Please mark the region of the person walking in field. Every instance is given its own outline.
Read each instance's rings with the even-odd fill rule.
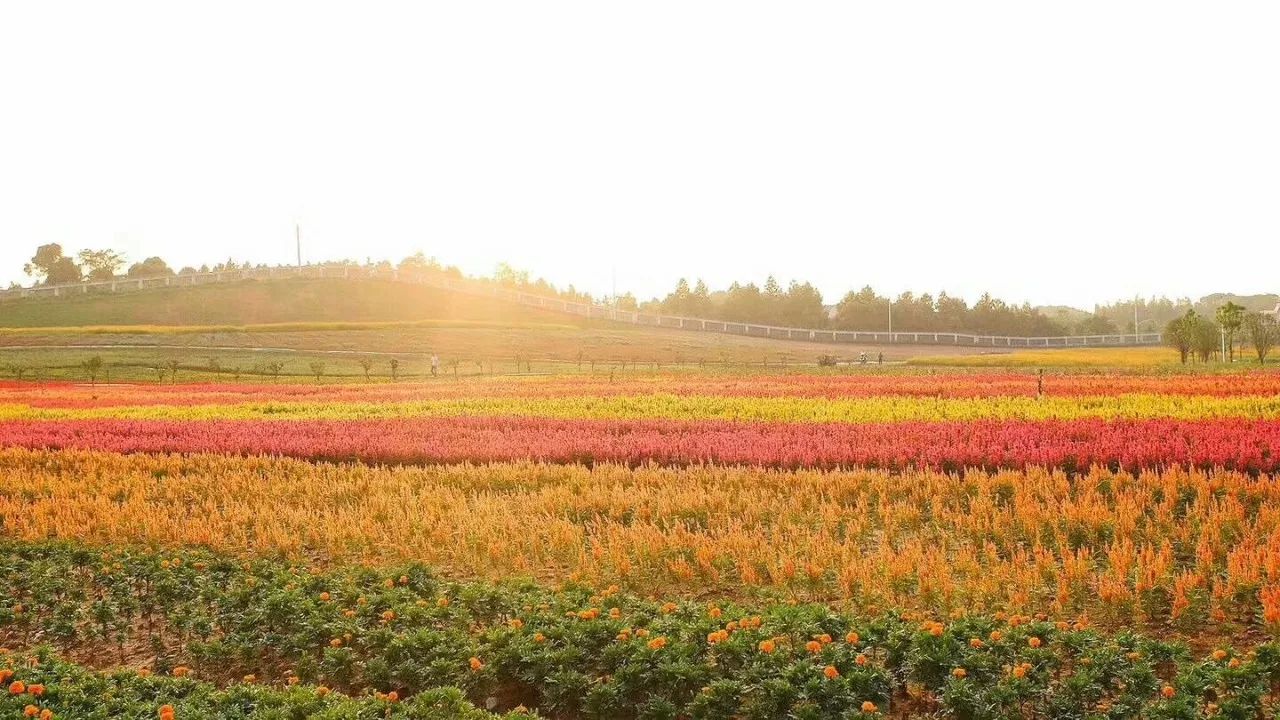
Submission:
[[[439,360],[438,355],[433,353],[431,357],[430,366],[431,364],[431,373],[432,377],[436,377],[438,375],[439,365]]]

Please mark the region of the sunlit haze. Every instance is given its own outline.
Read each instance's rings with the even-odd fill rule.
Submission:
[[[916,290],[1080,306],[1140,295],[1277,292],[1280,179],[1280,6],[1273,3],[1097,2],[766,3],[685,1],[625,4],[590,2],[361,3],[342,10],[317,3],[7,3],[0,15],[0,281],[29,283],[21,268],[39,244],[120,249],[133,261],[159,254],[175,267],[232,259],[274,264],[294,261],[294,223],[301,225],[304,261],[399,258],[419,250],[475,274],[489,274],[500,260],[601,296],[616,286],[643,298],[666,293],[679,277],[702,277],[714,290],[736,280],[810,279],[830,301],[868,283],[883,293]]]

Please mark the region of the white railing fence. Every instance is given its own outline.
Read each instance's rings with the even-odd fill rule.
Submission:
[[[0,303],[23,298],[50,296],[59,297],[144,290],[171,287],[187,287],[250,280],[313,278],[380,279],[414,283],[477,295],[494,297],[525,305],[584,317],[645,326],[777,339],[842,344],[917,344],[1004,348],[1122,347],[1159,345],[1163,341],[1161,333],[1140,333],[1075,336],[1028,337],[981,335],[951,332],[844,330],[797,328],[655,314],[624,310],[601,304],[577,302],[518,290],[488,282],[460,278],[436,272],[421,272],[348,265],[311,265],[258,268],[146,278],[117,278],[111,280],[0,290]]]

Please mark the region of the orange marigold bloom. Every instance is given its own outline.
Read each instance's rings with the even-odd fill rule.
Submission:
[[[534,635],[533,639],[535,643],[540,643],[544,642],[546,638],[542,633],[539,632]]]
[[[1032,648],[1039,648],[1042,644],[1042,640],[1038,637],[1032,636],[1028,641],[1028,645]]]
[[[976,638],[972,638],[969,642],[970,647],[976,649],[980,649],[984,647],[985,643],[980,639]]]
[[[173,706],[169,704],[165,704],[160,707],[158,711],[158,716],[163,720],[172,720],[175,715],[175,710]]]
[[[381,615],[381,619],[385,622],[389,622],[393,621],[396,617],[395,611],[390,610],[386,610]]]
[[[13,677],[14,673],[12,669],[4,668],[0,670],[0,683],[4,683],[9,681]]]
[[[399,584],[403,585],[407,585],[409,583],[409,579],[407,575],[401,575],[399,579]]]
[[[1221,661],[1227,658],[1228,654],[1225,650],[1220,649],[1216,649],[1212,654],[1212,658],[1216,661]]]
[[[173,669],[172,673],[174,677],[185,677],[189,674],[190,670],[185,666],[178,665]]]
[[[660,609],[663,614],[669,614],[673,612],[677,609],[677,604],[670,602],[666,602],[668,603],[663,604]]]
[[[52,710],[47,708],[42,710],[39,716],[40,720],[53,720],[54,714]]]
[[[1019,665],[1012,668],[1011,673],[1015,678],[1024,678],[1027,673],[1027,669],[1023,665]]]
[[[523,628],[524,624],[522,620],[518,618],[515,618],[509,621],[509,626],[514,629],[519,629]]]
[[[651,640],[647,643],[647,647],[651,650],[659,650],[664,648],[667,644],[667,639],[662,635]]]
[[[768,654],[773,653],[776,648],[776,643],[770,639],[761,641],[758,645],[759,651]]]
[[[484,664],[481,660],[476,657],[471,657],[469,660],[469,665],[470,669],[474,672],[478,672],[484,668]]]
[[[822,651],[822,645],[817,641],[810,641],[806,643],[806,650],[814,655]]]
[[[385,699],[389,702],[394,703],[398,701],[399,697],[398,692],[394,691],[390,691],[390,692],[386,694]]]
[[[24,709],[22,714],[26,717],[37,717],[40,711],[40,710],[37,706],[28,704]]]
[[[323,685],[316,688],[316,692],[317,696],[322,697],[327,696],[330,692],[329,688]]]
[[[860,635],[856,632],[849,632],[845,637],[846,642],[849,644],[858,644],[860,640]]]
[[[331,599],[331,594],[326,591],[320,593],[319,598],[322,602],[329,602]]]
[[[831,635],[824,633],[814,638],[823,644],[829,644],[833,642]]]
[[[1241,661],[1237,658],[1233,658],[1228,662],[1228,667],[1233,669],[1237,668],[1241,665]]]
[[[837,678],[841,675],[838,670],[835,666],[829,665],[824,668],[823,672],[824,676],[828,679],[833,679]]]
[[[967,676],[967,672],[963,667],[959,667],[952,670],[952,676],[958,679],[963,679]]]
[[[868,701],[864,701],[861,705],[861,712],[868,714],[873,714],[878,712],[878,707],[874,702]]]
[[[858,654],[855,659],[856,664],[860,666],[865,666],[869,661],[865,654]]]
[[[301,681],[297,676],[291,676],[286,679],[286,683],[291,686],[296,685]]]
[[[15,681],[10,684],[8,689],[10,693],[16,695],[24,693],[26,689],[25,684],[20,681]]]
[[[721,617],[723,611],[718,607],[711,607],[708,612],[709,617],[713,619],[717,619]]]
[[[992,631],[989,635],[989,640],[992,642],[999,642],[1002,638],[1002,632],[998,631]]]
[[[253,684],[256,680],[256,676],[252,674],[248,674],[243,677],[243,682],[247,684]]]
[[[45,685],[36,683],[38,684],[30,684],[27,689],[29,693],[34,696],[39,697],[43,695],[45,691]]]
[[[1176,692],[1174,688],[1170,685],[1166,685],[1161,689],[1161,694],[1164,698],[1168,699],[1174,697]]]
[[[440,597],[437,601],[437,606],[443,608],[449,606],[450,602],[449,598],[445,597]]]
[[[330,640],[329,645],[334,648],[340,648],[343,643],[341,638],[334,638]]]

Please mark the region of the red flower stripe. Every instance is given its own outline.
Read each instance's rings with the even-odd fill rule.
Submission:
[[[0,423],[0,445],[40,448],[78,448],[119,452],[193,452],[278,455],[302,458],[414,464],[423,463],[494,462],[527,459],[559,463],[693,464],[712,463],[792,468],[872,467],[961,469],[1039,466],[1078,469],[1097,464],[1133,469],[1180,465],[1272,472],[1280,469],[1280,422],[1236,419],[1190,421],[1168,420],[1107,421],[1094,419],[1055,421],[910,422],[865,425],[694,421],[626,421],[488,417],[343,421],[209,421],[201,422],[101,420],[56,422],[14,421]]]

